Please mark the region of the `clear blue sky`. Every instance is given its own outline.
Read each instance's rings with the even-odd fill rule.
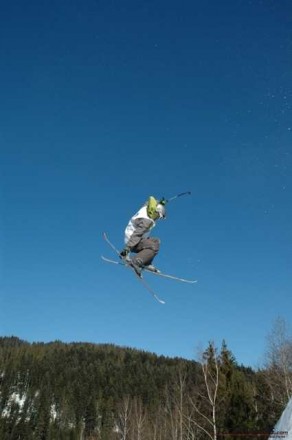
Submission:
[[[198,347],[204,347],[213,339],[218,346],[224,338],[240,364],[256,366],[261,363],[268,333],[278,315],[291,324],[292,250],[292,158],[291,1],[211,1],[61,0],[23,2],[17,1],[0,3],[0,97],[0,205],[1,249],[0,272],[0,332],[2,336],[14,335],[29,341],[80,341],[118,344],[169,356],[196,357]],[[127,222],[149,195],[170,197],[188,189],[193,194],[169,204],[167,221],[159,223],[153,232],[163,242],[155,264],[168,273],[198,279],[198,285],[190,286],[148,275],[147,280],[167,303],[163,306],[155,302],[130,271],[102,262],[99,255],[115,256],[101,237],[105,230],[119,249],[123,246],[123,233]]]

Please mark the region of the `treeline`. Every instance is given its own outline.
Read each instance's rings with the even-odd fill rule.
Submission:
[[[211,342],[198,362],[175,358],[169,358],[129,348],[123,348],[112,345],[99,345],[83,343],[64,343],[57,341],[50,343],[28,343],[15,337],[0,338],[0,440],[119,440],[181,440],[238,438],[235,434],[270,431],[282,410],[282,405],[275,399],[273,387],[266,370],[256,371],[239,365],[223,341],[219,351]]]

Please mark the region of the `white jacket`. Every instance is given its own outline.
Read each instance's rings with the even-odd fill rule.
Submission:
[[[147,211],[147,206],[145,205],[131,218],[125,230],[125,238],[124,240],[126,245],[131,248],[135,247],[139,242],[142,238],[146,238],[149,234],[151,229],[156,225],[155,221],[148,216]]]

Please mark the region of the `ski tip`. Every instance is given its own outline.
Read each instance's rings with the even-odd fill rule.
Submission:
[[[163,305],[167,304],[166,303],[165,301],[160,298],[156,295],[153,295],[154,297],[157,301],[158,302]]]
[[[108,242],[109,241],[108,236],[106,232],[103,232],[102,235],[103,239]]]

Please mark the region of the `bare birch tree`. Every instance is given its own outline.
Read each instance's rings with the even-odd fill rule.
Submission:
[[[145,439],[144,430],[145,432],[146,416],[146,411],[140,398],[134,398],[132,406],[132,421],[131,426],[132,424],[131,436],[133,440],[141,440]]]
[[[191,405],[193,409],[193,414],[188,416],[187,419],[188,424],[193,424],[211,440],[217,440],[217,422],[216,418],[217,402],[219,383],[219,356],[213,342],[210,342],[208,348],[201,356],[200,362],[204,381],[204,387],[202,390],[198,390],[196,397],[190,397]]]
[[[277,318],[269,335],[268,336],[268,346],[266,354],[266,377],[271,391],[272,399],[281,406],[285,406],[292,394],[292,337],[288,332],[287,325],[284,319],[280,318]]]
[[[166,439],[164,434],[166,430],[166,419],[165,415],[166,411],[165,407],[160,406],[154,416],[150,416],[149,419],[150,421],[152,418],[152,422],[150,428],[151,435],[150,439],[153,440],[162,440]]]
[[[166,405],[167,423],[169,434],[168,433],[170,440],[191,440],[193,439],[190,427],[187,422],[188,418],[189,410],[189,401],[188,396],[189,390],[187,390],[187,374],[182,368],[178,372],[175,380],[167,391],[166,394]]]
[[[117,422],[117,427],[116,431],[120,434],[120,440],[129,440],[129,436],[128,436],[130,428],[131,405],[131,403],[130,398],[131,397],[128,396],[124,397],[119,407]]]

